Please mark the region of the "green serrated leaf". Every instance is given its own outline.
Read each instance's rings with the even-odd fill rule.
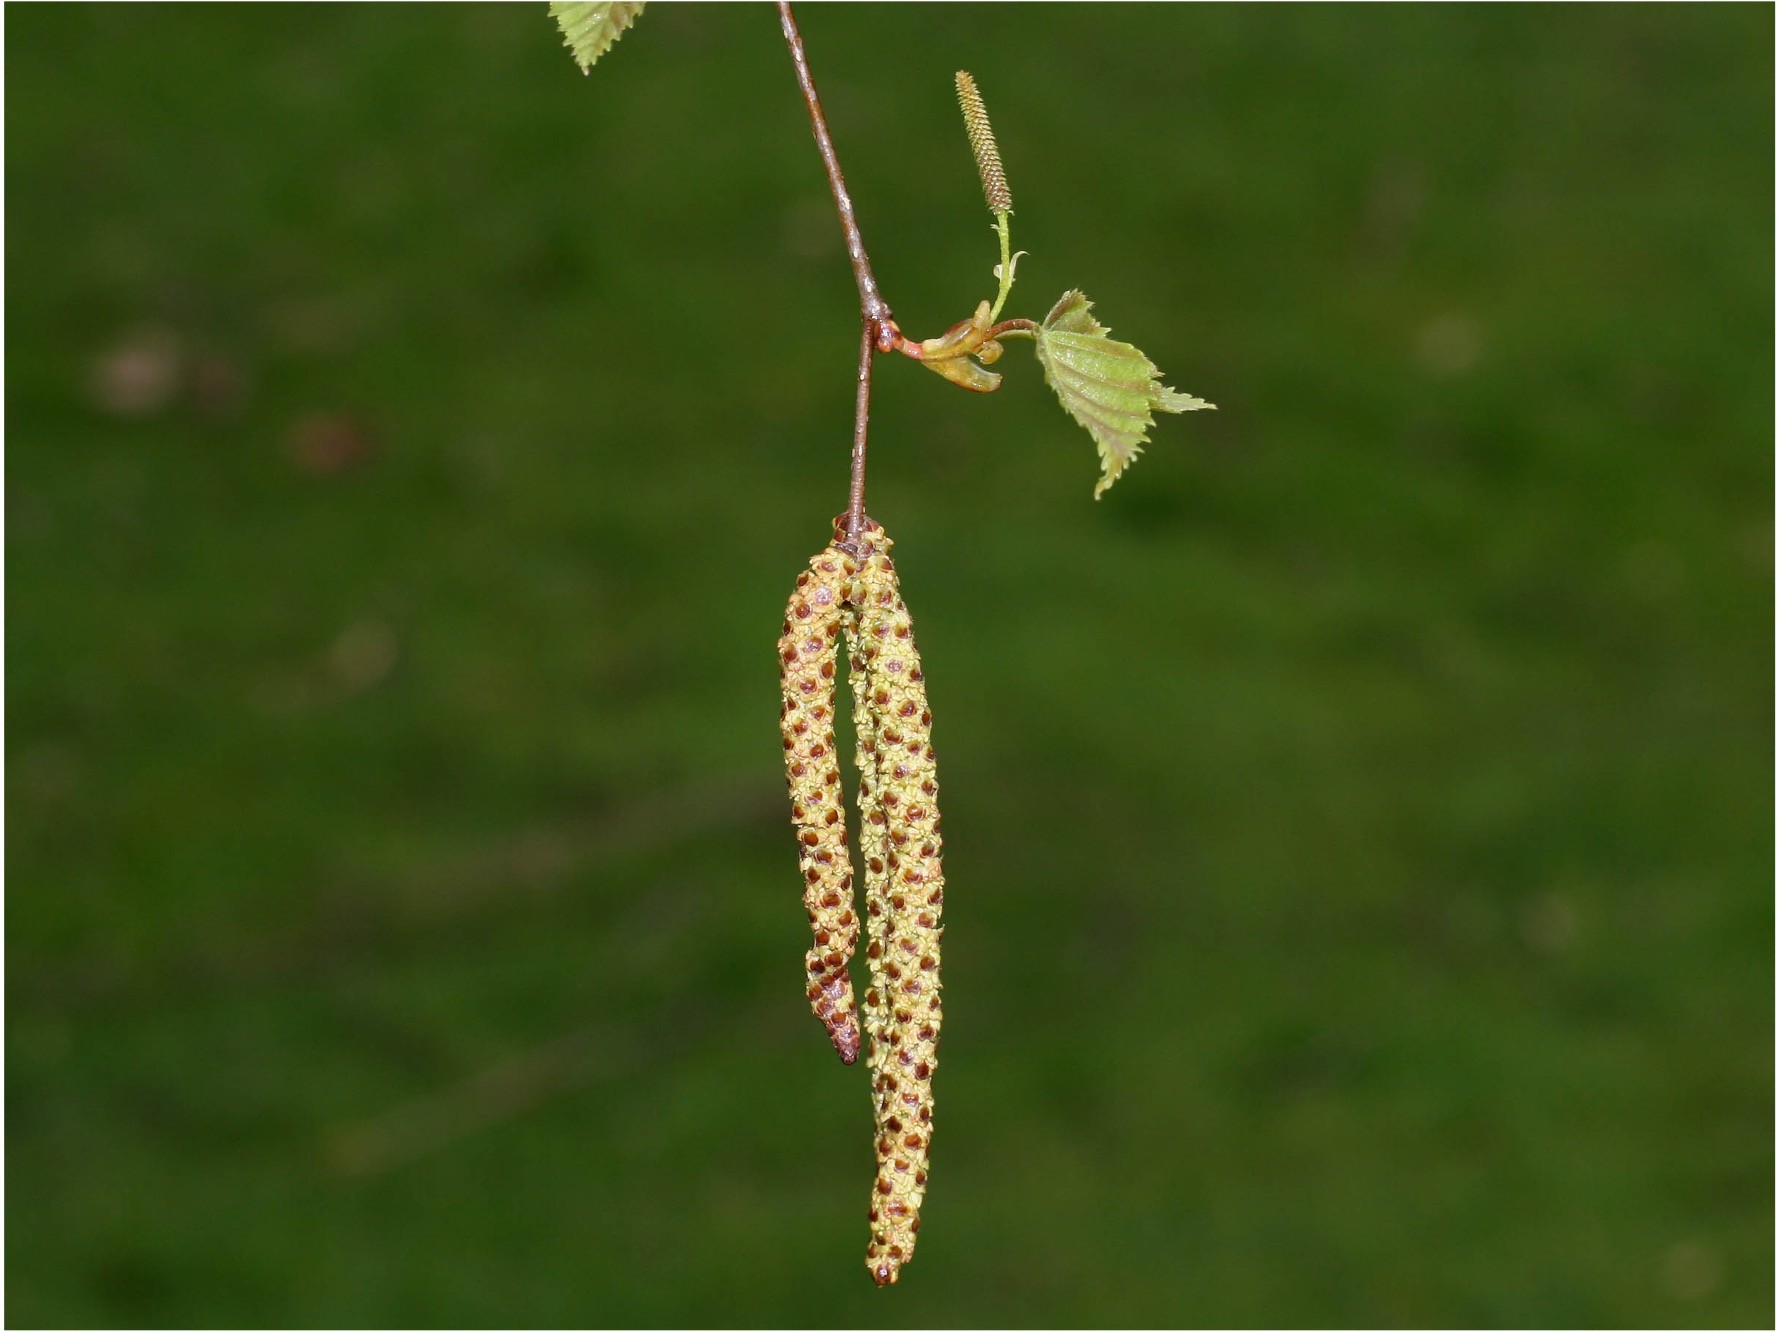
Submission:
[[[618,39],[643,9],[645,0],[612,0],[606,3],[568,3],[552,0],[549,9],[583,74],[589,73],[591,67]]]
[[[1092,317],[1092,303],[1078,290],[1065,292],[1034,334],[1036,350],[1047,380],[1068,413],[1094,437],[1102,463],[1102,475],[1093,493],[1098,500],[1142,451],[1155,411],[1176,412],[1215,408],[1204,399],[1178,392],[1160,382],[1160,370],[1136,347],[1110,338],[1108,329]]]

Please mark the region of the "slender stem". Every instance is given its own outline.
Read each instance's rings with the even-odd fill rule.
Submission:
[[[781,25],[808,111],[816,143],[825,168],[859,292],[862,327],[848,508],[844,520],[844,545],[857,554],[857,540],[865,525],[864,499],[871,378],[871,359],[874,352],[896,349],[904,343],[876,283],[812,76],[803,43],[788,0],[777,0]]]
[[[995,230],[999,239],[1000,262],[998,270],[999,289],[988,318],[991,323],[999,318],[1013,283],[1014,265],[1010,255],[1009,213],[1003,211],[995,214],[996,219]]]
[[[822,158],[843,230],[859,293],[863,319],[881,324],[891,321],[890,309],[877,288],[852,204],[812,78],[802,40],[788,0],[779,0],[778,7],[783,31],[806,103],[818,149]]]
[[[865,488],[867,453],[867,433],[872,372],[872,361],[877,341],[872,321],[868,319],[863,323],[858,367],[855,409],[855,421],[848,506],[845,519],[846,540],[854,545],[865,524]]]

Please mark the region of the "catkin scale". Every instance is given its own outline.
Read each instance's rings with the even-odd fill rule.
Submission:
[[[871,985],[865,1004],[875,1116],[877,1172],[871,1202],[867,1266],[879,1286],[894,1282],[913,1253],[926,1184],[933,1105],[932,1086],[942,1014],[939,967],[944,880],[930,709],[909,615],[902,601],[888,536],[875,524],[860,536],[860,566],[848,589],[854,615],[849,644],[859,740],[861,840],[865,863]]]
[[[837,648],[844,622],[854,615],[846,600],[856,563],[832,547],[813,556],[790,597],[779,645],[782,695],[781,725],[787,778],[812,941],[805,963],[806,993],[816,1017],[823,1022],[843,1062],[853,1064],[860,1050],[860,1034],[848,965],[856,945],[858,926],[853,904],[852,872],[838,757],[833,731]]]

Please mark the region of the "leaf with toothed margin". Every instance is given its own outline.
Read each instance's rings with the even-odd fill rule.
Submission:
[[[590,73],[590,68],[618,39],[644,8],[644,0],[612,0],[606,3],[568,3],[552,0],[549,9],[583,74]]]
[[[1159,369],[1135,346],[1114,340],[1091,313],[1092,303],[1079,290],[1064,293],[1034,335],[1036,350],[1047,380],[1070,415],[1094,437],[1102,463],[1102,475],[1093,493],[1096,500],[1111,486],[1142,450],[1156,410],[1175,413],[1215,407],[1212,403],[1161,384]]]

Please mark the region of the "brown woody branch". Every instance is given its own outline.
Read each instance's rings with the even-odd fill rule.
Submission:
[[[974,338],[955,347],[938,347],[932,339],[925,344],[902,335],[876,282],[809,66],[806,53],[789,0],[777,0],[781,25],[808,111],[815,140],[824,165],[859,292],[862,327],[855,406],[855,420],[848,508],[836,523],[839,546],[857,556],[858,538],[866,523],[864,503],[873,354],[895,351],[938,368],[946,358],[967,356],[984,343],[1004,333],[1035,334],[1040,326],[1027,319],[1008,319],[988,328],[979,328]],[[954,375],[946,376],[970,389],[985,390]]]
[[[788,0],[778,0],[781,25],[804,98],[839,217],[860,298],[862,330],[855,411],[855,422],[848,507],[842,522],[843,544],[857,554],[856,540],[865,523],[864,500],[872,354],[906,347],[889,307],[879,291],[808,64],[805,49]]]

